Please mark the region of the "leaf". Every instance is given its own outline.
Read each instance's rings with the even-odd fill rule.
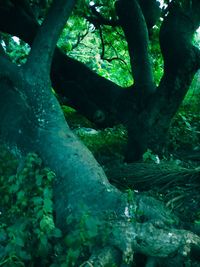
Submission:
[[[46,213],[51,213],[53,208],[53,204],[50,198],[49,200],[48,198],[46,199],[45,197],[44,202],[43,211]]]
[[[57,238],[61,238],[62,237],[62,233],[60,229],[58,228],[54,228],[51,234],[53,237]]]
[[[31,256],[27,251],[21,250],[19,253],[20,258],[24,260],[31,260]]]
[[[47,248],[48,243],[48,239],[46,235],[45,234],[41,234],[40,237],[40,245],[42,246],[42,250],[44,248]]]
[[[35,206],[36,205],[41,205],[43,203],[43,199],[40,197],[34,197],[31,199]]]
[[[10,186],[9,191],[11,193],[16,193],[19,189],[19,184],[14,184]]]
[[[0,242],[2,242],[6,240],[7,238],[7,234],[5,230],[3,229],[1,229],[0,232]]]
[[[17,193],[17,197],[18,201],[22,201],[24,199],[25,193],[24,191],[20,191]]]
[[[52,197],[52,190],[50,190],[50,189],[46,187],[45,189],[44,187],[44,191],[43,194],[45,199],[51,199]]]
[[[76,263],[80,255],[81,251],[80,249],[71,249],[71,247],[68,251],[67,256],[67,260],[69,264],[73,266],[76,266]],[[65,265],[65,266],[69,266],[69,265]]]
[[[22,247],[24,247],[24,241],[21,237],[17,236],[16,236],[15,240],[14,240],[16,245]]]
[[[53,220],[53,218],[49,216],[43,216],[42,220],[40,222],[40,226],[41,230],[48,233],[54,229],[55,227]]]
[[[50,181],[52,181],[55,177],[55,173],[52,171],[48,171],[47,175],[47,179]]]
[[[37,186],[41,186],[43,178],[43,175],[39,174],[36,174],[35,180],[36,178],[36,184]]]
[[[77,230],[76,230],[72,232],[66,236],[64,240],[66,245],[70,248],[74,248],[81,247],[82,244],[80,236],[80,232]]]

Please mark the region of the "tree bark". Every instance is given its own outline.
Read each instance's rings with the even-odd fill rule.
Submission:
[[[164,74],[159,85],[157,92],[151,100],[146,110],[150,115],[148,120],[149,124],[149,130],[153,129],[149,135],[149,143],[154,144],[154,147],[158,152],[166,140],[168,130],[170,126],[171,120],[176,113],[188,90],[193,78],[199,67],[199,49],[193,45],[192,38],[196,30],[200,24],[200,15],[199,17],[200,10],[199,6],[190,10],[181,10],[179,6],[175,6],[169,13],[162,24],[160,32],[160,43],[164,61]]]
[[[153,209],[153,219],[151,212],[152,200],[138,195],[131,200],[127,193],[122,193],[109,183],[103,170],[95,160],[90,152],[69,129],[59,105],[54,95],[52,94],[48,76],[35,75],[31,70],[35,56],[28,64],[21,67],[17,67],[7,60],[4,62],[4,55],[0,55],[0,62],[4,68],[0,78],[1,85],[0,92],[1,98],[0,113],[4,120],[0,124],[0,133],[2,138],[25,153],[31,151],[38,153],[43,160],[56,174],[53,190],[57,225],[64,231],[73,231],[84,215],[88,214],[99,221],[100,230],[97,235],[98,240],[102,238],[102,232],[109,229],[108,236],[102,245],[108,247],[107,252],[100,246],[89,260],[91,264],[98,264],[99,254],[104,260],[102,266],[111,265],[115,262],[118,266],[131,264],[132,256],[135,251],[157,258],[161,261],[173,254],[184,256],[188,255],[191,245],[200,248],[200,238],[189,231],[173,229],[171,223],[171,214],[159,203],[157,207],[162,207],[162,216]],[[69,10],[64,8],[71,2],[55,0],[55,4],[63,8],[62,16],[57,16],[58,23],[64,23],[64,17],[68,15]],[[44,55],[44,63],[41,67],[46,68],[51,60],[55,44],[52,39],[49,49],[49,59]],[[39,53],[44,46],[42,42],[38,48],[37,40],[33,47],[33,53]],[[147,220],[142,224],[138,209],[144,211]],[[65,219],[71,215],[73,219],[69,225]],[[144,208],[149,204],[150,208],[147,212]],[[13,69],[13,73],[10,77],[10,69]],[[42,29],[35,40],[42,34]],[[47,27],[49,36],[51,29]],[[56,30],[61,31],[61,25]],[[163,247],[163,238],[166,242]],[[45,70],[41,70],[45,75]],[[39,50],[34,51],[35,47]],[[46,21],[48,25],[48,16]]]
[[[162,262],[162,258],[168,257],[173,253],[177,254],[181,247],[186,245],[185,240],[196,247],[200,247],[200,241],[198,237],[187,231],[173,229],[170,224],[172,217],[171,213],[165,209],[162,205],[151,198],[136,195],[131,205],[127,193],[122,193],[114,187],[109,184],[104,172],[95,160],[92,155],[74,135],[70,130],[65,121],[56,99],[51,94],[51,106],[49,106],[49,102],[43,106],[49,123],[42,124],[38,117],[26,102],[27,97],[24,98],[20,91],[13,90],[7,80],[1,79],[1,99],[3,100],[0,106],[0,114],[4,119],[0,126],[1,137],[9,143],[10,147],[15,146],[24,153],[31,151],[38,153],[46,165],[50,167],[56,174],[53,191],[54,193],[54,206],[56,214],[56,225],[65,232],[76,230],[76,226],[85,214],[90,214],[91,218],[96,218],[104,231],[108,227],[110,233],[106,242],[109,250],[104,251],[101,247],[97,250],[95,250],[89,261],[98,263],[100,254],[103,262],[103,267],[114,262],[119,266],[122,259],[126,262],[131,261],[133,252],[139,252],[149,256],[156,257],[157,260]],[[139,214],[145,215],[145,223],[142,223],[140,217],[137,217],[135,212],[130,210],[140,210]],[[69,216],[73,218],[72,224],[67,224],[66,219]],[[98,234],[98,240],[102,239],[101,230]],[[105,255],[110,251],[109,258]],[[165,240],[165,246],[163,246],[163,237]],[[119,234],[113,236],[114,231]],[[160,226],[164,224],[164,229]],[[121,253],[124,255],[121,259]],[[15,131],[13,135],[13,128]]]
[[[141,102],[144,101],[147,96],[155,91],[155,87],[154,82],[153,73],[148,50],[148,31],[145,19],[142,11],[137,1],[133,0],[134,1],[116,1],[116,10],[119,17],[120,24],[125,34],[128,45],[129,52],[133,78],[134,78],[134,82],[135,90],[138,90],[138,93],[141,97]]]
[[[191,38],[200,21],[199,16],[199,3],[196,1],[192,8],[188,10],[180,10],[180,7],[170,9],[167,17],[165,17],[161,27],[160,36],[160,42],[165,64],[165,72],[158,88],[154,94],[150,95],[146,93],[141,97],[142,90],[134,90],[134,87],[127,88],[126,90],[99,76],[90,70],[83,64],[63,54],[60,50],[56,49],[52,65],[51,74],[51,79],[53,86],[58,93],[70,99],[70,104],[99,125],[104,126],[111,126],[115,123],[122,122],[128,129],[129,134],[128,141],[128,146],[126,154],[126,161],[130,162],[140,160],[143,154],[148,147],[159,154],[165,145],[167,133],[172,118],[175,114],[188,89],[194,75],[199,66],[199,50],[192,45]],[[130,18],[130,23],[123,26],[125,30],[129,44],[129,48],[134,68],[137,74],[139,85],[143,74],[141,66],[145,66],[148,82],[153,79],[147,49],[147,42],[148,38],[145,23],[140,8],[134,0],[134,6],[130,5],[130,10],[134,11],[137,16],[139,21]],[[0,24],[1,30],[17,35],[31,44],[38,29],[38,24],[18,6],[14,8],[11,7],[6,10],[1,8]],[[139,46],[136,39],[135,42],[131,35],[131,24],[135,31],[139,29],[141,33],[138,38],[140,43],[144,42],[144,46]],[[137,55],[134,51],[135,47],[144,53],[142,63]],[[126,10],[126,2],[119,1],[121,10]],[[17,22],[14,24],[9,21],[10,15]],[[133,55],[137,59],[135,64]],[[190,16],[194,21],[190,20]]]

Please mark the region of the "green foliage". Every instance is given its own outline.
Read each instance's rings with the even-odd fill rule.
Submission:
[[[15,156],[14,156],[2,145],[0,145],[0,177],[7,177],[11,176],[17,172],[17,168],[19,163]]]
[[[100,35],[100,28],[90,23],[79,14],[84,12],[84,8],[86,9],[87,17],[89,12],[86,7],[84,3],[84,7],[80,12],[77,11],[79,16],[75,15],[71,17],[68,21],[66,26],[63,31],[59,40],[58,45],[62,50],[70,56],[82,62],[100,75],[115,82],[116,83],[123,86],[128,86],[132,84],[132,78],[129,59],[127,44],[124,37],[123,33],[121,29],[114,30],[109,27],[105,26],[101,27],[103,41],[104,45],[104,52],[103,54],[102,41]],[[105,6],[107,11],[104,12],[108,13],[108,2]]]
[[[126,191],[126,201],[127,205],[125,209],[125,216],[128,217],[128,220],[134,222],[136,218],[135,215],[136,217],[137,212],[138,212],[136,207],[135,192],[133,190],[129,189],[127,190]]]
[[[192,82],[184,100],[181,108],[185,110],[186,111],[192,112],[194,114],[199,114],[200,112],[200,104],[199,106],[200,100],[200,71],[198,71],[194,77]]]
[[[163,64],[164,66],[163,59],[161,53],[159,42],[159,37],[160,25],[159,25],[155,27],[151,35],[150,42],[150,52],[152,63],[154,73],[154,77],[156,85],[159,85],[160,80],[163,74]]]
[[[1,196],[0,203],[1,220],[0,225],[0,266],[34,266],[32,264],[40,260],[40,266],[45,266],[46,262],[50,260],[46,257],[51,254],[54,255],[56,247],[51,241],[61,237],[61,231],[55,227],[53,217],[52,188],[52,182],[55,176],[53,172],[42,166],[42,161],[34,154],[29,154],[25,159],[21,159],[17,169],[16,159],[4,149],[2,147],[0,158],[0,192]]]
[[[200,150],[200,105],[199,107],[200,99],[200,88],[199,84],[200,78],[200,74],[198,71],[194,78],[186,96],[182,104],[172,122],[169,133],[169,145],[170,149],[174,150],[181,149]]]
[[[83,116],[79,114],[73,109],[66,106],[62,106],[63,111],[67,121],[75,133],[92,152],[96,156],[102,156],[100,155],[108,156],[112,156],[121,154],[122,155],[126,145],[127,141],[127,133],[126,129],[122,125],[118,125],[112,128],[107,128],[103,130],[94,130],[95,125],[90,122]]]
[[[26,62],[27,55],[29,54],[30,48],[28,44],[16,37],[14,37],[8,34],[2,34],[2,38],[1,42],[3,45],[5,52],[8,54],[10,58],[15,64],[20,65]]]
[[[90,215],[87,208],[83,208],[82,216],[80,217],[68,217],[67,223],[68,222],[70,229],[74,229],[65,237],[65,245],[67,246],[68,252],[66,258],[66,266],[80,266],[81,261],[84,259],[84,255],[89,255],[92,251],[93,246],[97,245],[99,241],[97,238],[101,229],[101,223],[99,219]],[[101,236],[105,236],[104,232]]]
[[[199,27],[194,36],[194,37],[193,41],[195,46],[198,46],[196,47],[200,48],[200,29]]]
[[[107,128],[104,130],[99,131],[93,134],[88,133],[81,128],[76,130],[75,132],[78,136],[84,143],[94,154],[97,157],[102,155],[105,156],[116,156],[121,154],[122,155],[125,148],[125,146],[127,142],[127,132],[123,126],[120,125],[112,128]]]
[[[198,213],[197,211],[195,222],[194,220],[195,225],[200,226],[200,211]]]
[[[145,162],[149,162],[160,163],[160,159],[159,159],[158,155],[154,154],[151,149],[147,149],[147,150],[143,155],[143,161]]]
[[[174,150],[176,150],[180,148],[185,149],[199,149],[200,147],[200,115],[199,113],[195,113],[190,110],[188,110],[188,106],[183,106],[181,110],[178,113],[173,120],[170,130],[169,135],[169,147]]]
[[[64,115],[71,129],[75,129],[81,127],[93,128],[94,126],[95,125],[91,122],[85,117],[72,108],[67,106],[64,106],[63,104],[62,108]]]

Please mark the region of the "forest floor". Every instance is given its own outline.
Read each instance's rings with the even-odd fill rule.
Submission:
[[[141,179],[145,179],[145,173],[148,177],[148,183],[145,183],[145,187],[140,190],[145,192],[145,194],[150,195],[164,202],[167,207],[178,216],[183,223],[185,228],[191,229],[191,230],[200,235],[200,160],[200,147],[196,146],[194,150],[188,145],[184,143],[182,148],[180,144],[178,149],[175,149],[169,144],[170,149],[161,157],[152,153],[149,149],[144,155],[141,163],[146,169]],[[105,171],[108,169],[110,170],[117,167],[126,168],[127,164],[123,162],[123,155],[126,145],[127,137],[127,133],[124,127],[120,125],[110,128],[99,130],[95,129],[95,126],[86,119],[72,110],[68,109],[67,110],[66,116],[70,126],[73,130],[83,142],[93,153],[98,162],[104,167]],[[137,185],[135,189],[133,185],[128,184],[126,185],[111,179],[110,181],[121,190],[138,190]],[[161,180],[160,176],[160,170],[163,169],[163,176]],[[188,172],[185,176],[184,170]],[[149,172],[151,173],[151,177],[149,176]],[[191,175],[187,175],[190,171]]]

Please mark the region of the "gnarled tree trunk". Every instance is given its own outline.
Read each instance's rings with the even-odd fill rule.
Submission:
[[[192,45],[192,36],[199,25],[200,17],[199,19],[200,9],[198,1],[193,0],[193,3],[185,9],[179,5],[170,7],[168,11],[168,15],[164,17],[160,32],[160,43],[165,65],[164,74],[158,87],[154,85],[151,62],[148,51],[148,31],[147,26],[151,25],[149,18],[158,18],[154,11],[159,14],[159,8],[155,1],[148,1],[148,10],[145,1],[123,1],[119,0],[116,5],[116,8],[119,19],[118,23],[113,26],[120,25],[124,32],[128,45],[133,76],[135,80],[134,85],[129,88],[122,88],[89,70],[85,65],[65,55],[58,49],[56,49],[53,58],[51,72],[51,78],[52,84],[57,93],[67,98],[70,105],[74,107],[87,117],[101,126],[111,126],[116,123],[122,122],[128,129],[129,134],[128,141],[128,146],[126,154],[126,161],[134,161],[140,159],[147,147],[151,148],[157,152],[162,150],[166,141],[166,133],[169,128],[171,120],[181,103],[188,89],[194,75],[200,64],[200,53],[198,49]],[[31,18],[31,13],[27,11],[23,5],[15,4],[5,8],[5,5],[0,6],[0,29],[4,31],[18,36],[30,44],[32,44],[39,26],[35,19]],[[13,24],[9,19],[11,16],[16,23]]]
[[[171,221],[173,216],[158,202],[150,198],[134,194],[131,201],[129,195],[121,192],[109,184],[105,174],[92,155],[69,129],[59,105],[51,90],[50,75],[50,67],[54,49],[61,30],[74,5],[74,0],[54,0],[48,15],[36,37],[26,64],[21,67],[14,66],[2,51],[0,58],[1,73],[0,80],[1,85],[0,94],[1,98],[0,112],[2,119],[0,125],[1,138],[10,144],[10,146],[15,146],[24,153],[31,151],[38,153],[43,160],[56,174],[53,191],[57,225],[64,231],[74,231],[82,216],[88,214],[98,221],[99,229],[94,240],[101,240],[103,231],[108,230],[108,234],[104,243],[96,242],[93,246],[93,253],[90,259],[90,264],[105,266],[110,266],[115,263],[119,266],[127,266],[131,264],[134,252],[140,252],[150,257],[147,264],[156,264],[173,255],[180,257],[179,266],[183,261],[183,257],[187,256],[191,247],[200,248],[200,238],[188,231],[174,229]],[[144,214],[147,219],[143,223],[139,214]],[[67,216],[73,218],[71,224],[67,223]]]

